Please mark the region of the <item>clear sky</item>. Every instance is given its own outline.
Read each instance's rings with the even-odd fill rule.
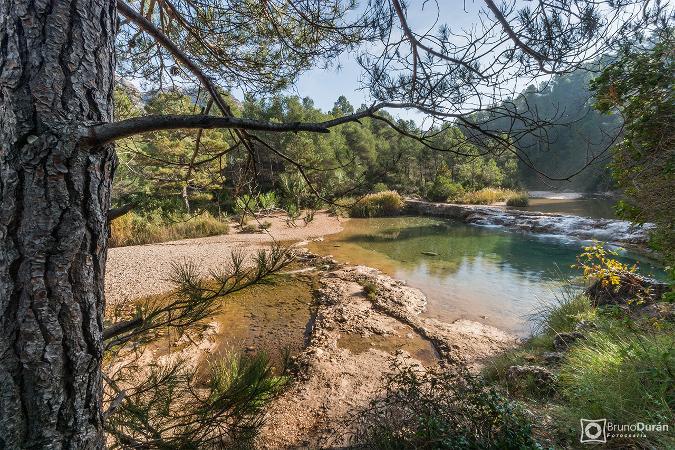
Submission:
[[[362,70],[356,61],[355,54],[344,53],[336,62],[333,68],[327,69],[313,69],[303,74],[298,81],[294,89],[289,92],[303,97],[309,97],[314,100],[315,106],[325,111],[330,110],[338,97],[344,95],[354,107],[373,102],[367,89],[363,89],[360,83]],[[452,30],[468,29],[476,24],[479,16],[478,12],[484,5],[483,1],[438,0],[439,8],[434,1],[414,0],[408,0],[408,21],[412,29],[418,32],[430,30],[435,31],[439,26],[446,24]],[[396,116],[414,120],[418,122],[423,119],[423,115],[418,112],[397,110],[391,112]],[[360,0],[361,5],[368,3],[364,0]]]

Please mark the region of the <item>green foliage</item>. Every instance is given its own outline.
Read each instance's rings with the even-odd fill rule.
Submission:
[[[171,241],[175,240],[227,234],[229,230],[228,222],[214,217],[206,211],[193,216],[178,213],[167,216],[163,214],[161,210],[155,210],[141,215],[132,211],[116,219],[111,222],[111,235],[109,241],[109,247],[118,247]]]
[[[403,198],[395,191],[386,191],[378,193],[369,194],[358,200],[350,209],[350,215],[353,217],[374,217],[391,216],[400,214],[405,205]]]
[[[382,192],[390,190],[388,186],[384,183],[383,182],[379,182],[374,184],[372,190],[376,193]]]
[[[593,333],[584,341],[571,349],[561,368],[559,379],[561,393],[565,399],[561,414],[567,421],[571,434],[578,435],[578,421],[580,417],[606,417],[625,424],[640,422],[648,424],[672,424],[675,417],[673,410],[675,406],[675,347],[673,343],[673,327],[669,329],[646,334],[622,329],[618,332],[612,331],[600,331]],[[610,440],[613,446],[637,447],[672,448],[675,442],[672,432],[646,433],[647,437],[620,437]]]
[[[448,176],[438,174],[434,180],[426,195],[429,200],[440,202],[453,202],[464,195],[465,191],[461,184],[452,181],[452,179]]]
[[[205,205],[214,213],[218,211],[220,193],[224,185],[222,167],[224,155],[230,151],[230,136],[228,130],[170,130],[148,133],[118,142],[117,151],[120,164],[113,185],[113,199],[123,204],[131,197],[141,197],[145,200],[173,198],[178,201],[175,210],[186,209],[194,202],[203,210]],[[202,108],[186,93],[175,90],[156,93],[143,105],[140,94],[127,87],[118,86],[114,97],[116,112],[122,118],[151,114],[198,114]]]
[[[612,144],[621,131],[621,116],[608,117],[595,110],[589,100],[593,95],[589,88],[589,83],[594,77],[611,59],[605,56],[570,73],[556,75],[538,84],[529,86],[513,99],[507,101],[501,106],[510,111],[517,111],[520,117],[484,112],[476,114],[474,120],[484,128],[494,132],[508,133],[519,137],[513,142],[518,151],[526,155],[527,162],[514,159],[504,171],[507,176],[519,182],[511,185],[506,179],[502,186],[514,189],[521,185],[531,189],[553,190],[557,188],[588,192],[612,191],[615,187],[605,164],[596,164],[586,167],[589,155],[601,155]],[[576,173],[582,171],[564,182],[544,181],[538,172],[553,176],[566,176]],[[553,125],[531,130],[531,120],[539,123],[550,121]],[[517,171],[517,176],[509,176],[510,171]],[[471,189],[479,189],[486,186],[469,187]],[[530,165],[538,169],[533,171]]]
[[[281,391],[287,382],[286,378],[273,375],[272,368],[265,353],[250,357],[232,355],[212,363],[206,381],[199,380],[183,361],[166,364],[152,364],[146,369],[149,373],[137,389],[127,393],[122,403],[107,419],[107,428],[112,439],[111,448],[123,448],[136,447],[141,443],[152,442],[152,448],[173,449],[195,449],[214,446],[235,446],[239,448],[251,446],[264,418],[264,406]]]
[[[639,42],[626,46],[618,56],[617,60],[606,67],[602,74],[593,81],[591,87],[596,96],[595,108],[606,114],[617,112],[625,122],[622,139],[613,149],[612,173],[622,190],[625,197],[617,211],[622,217],[637,223],[653,222],[657,225],[652,234],[652,245],[661,251],[669,265],[675,264],[675,196],[669,195],[675,183],[675,134],[672,124],[675,113],[675,62],[672,51],[675,44],[675,37],[671,28],[667,28],[642,47]]]
[[[378,292],[378,286],[374,283],[369,281],[365,281],[361,283],[363,288],[363,290],[366,296],[369,300],[373,301],[376,299]]]
[[[448,369],[423,371],[419,369],[394,363],[392,372],[385,377],[386,393],[380,398],[374,400],[368,408],[357,415],[357,430],[353,439],[360,447],[374,449],[518,449],[539,448],[532,436],[530,424],[518,406],[505,398],[494,389],[487,386],[478,378],[465,372],[456,372]]]

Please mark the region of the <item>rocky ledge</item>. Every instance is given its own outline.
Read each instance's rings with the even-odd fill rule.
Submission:
[[[466,365],[477,368],[484,359],[516,344],[516,338],[496,328],[467,320],[445,323],[421,315],[426,305],[426,298],[422,292],[369,267],[340,265],[330,258],[320,258],[307,253],[303,258],[320,269],[320,288],[316,291],[317,306],[316,315],[311,327],[308,346],[294,361],[297,373],[296,380],[290,389],[272,404],[260,444],[263,448],[318,448],[330,443],[331,448],[347,445],[343,432],[336,436],[336,424],[344,423],[354,411],[365,406],[376,396],[381,394],[383,377],[389,371],[393,360],[420,367]]]
[[[508,209],[502,206],[465,205],[442,203],[437,203],[408,199],[406,203],[406,212],[410,214],[443,217],[460,220],[466,223],[482,226],[502,227],[525,232],[566,236],[582,239],[595,239],[620,244],[644,245],[647,241],[649,230],[654,226],[650,224],[637,227],[627,221],[607,219],[599,219],[552,213],[546,213]]]

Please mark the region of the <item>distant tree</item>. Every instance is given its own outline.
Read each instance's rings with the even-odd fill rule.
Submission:
[[[607,66],[591,85],[596,97],[595,107],[605,114],[617,113],[622,117],[624,124],[622,139],[613,148],[612,173],[623,191],[624,198],[617,207],[620,215],[634,222],[641,223],[651,222],[657,225],[652,237],[652,244],[661,250],[670,266],[675,266],[675,196],[672,191],[675,186],[675,132],[673,125],[675,118],[675,52],[675,36],[670,28],[647,39],[626,45],[613,63]]]
[[[337,116],[343,115],[350,114],[354,113],[354,107],[350,104],[345,96],[341,94],[335,103],[333,108],[331,112],[334,115],[339,115]]]

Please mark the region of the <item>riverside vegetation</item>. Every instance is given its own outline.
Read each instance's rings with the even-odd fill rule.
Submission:
[[[598,244],[585,248],[577,266],[584,271],[584,278],[592,283],[591,287],[581,292],[570,285],[560,289],[555,303],[544,305],[532,317],[539,325],[535,334],[521,346],[492,360],[482,371],[485,379],[502,389],[504,393],[542,418],[537,433],[540,439],[555,445],[570,446],[579,441],[579,418],[605,418],[625,424],[638,423],[673,426],[675,402],[675,348],[672,343],[675,327],[675,311],[672,292],[665,285],[653,286],[638,275],[636,267],[629,267],[613,259],[613,253]],[[630,434],[610,438],[610,445],[617,448],[638,447],[671,448],[675,443],[675,435],[672,428],[642,435]]]

